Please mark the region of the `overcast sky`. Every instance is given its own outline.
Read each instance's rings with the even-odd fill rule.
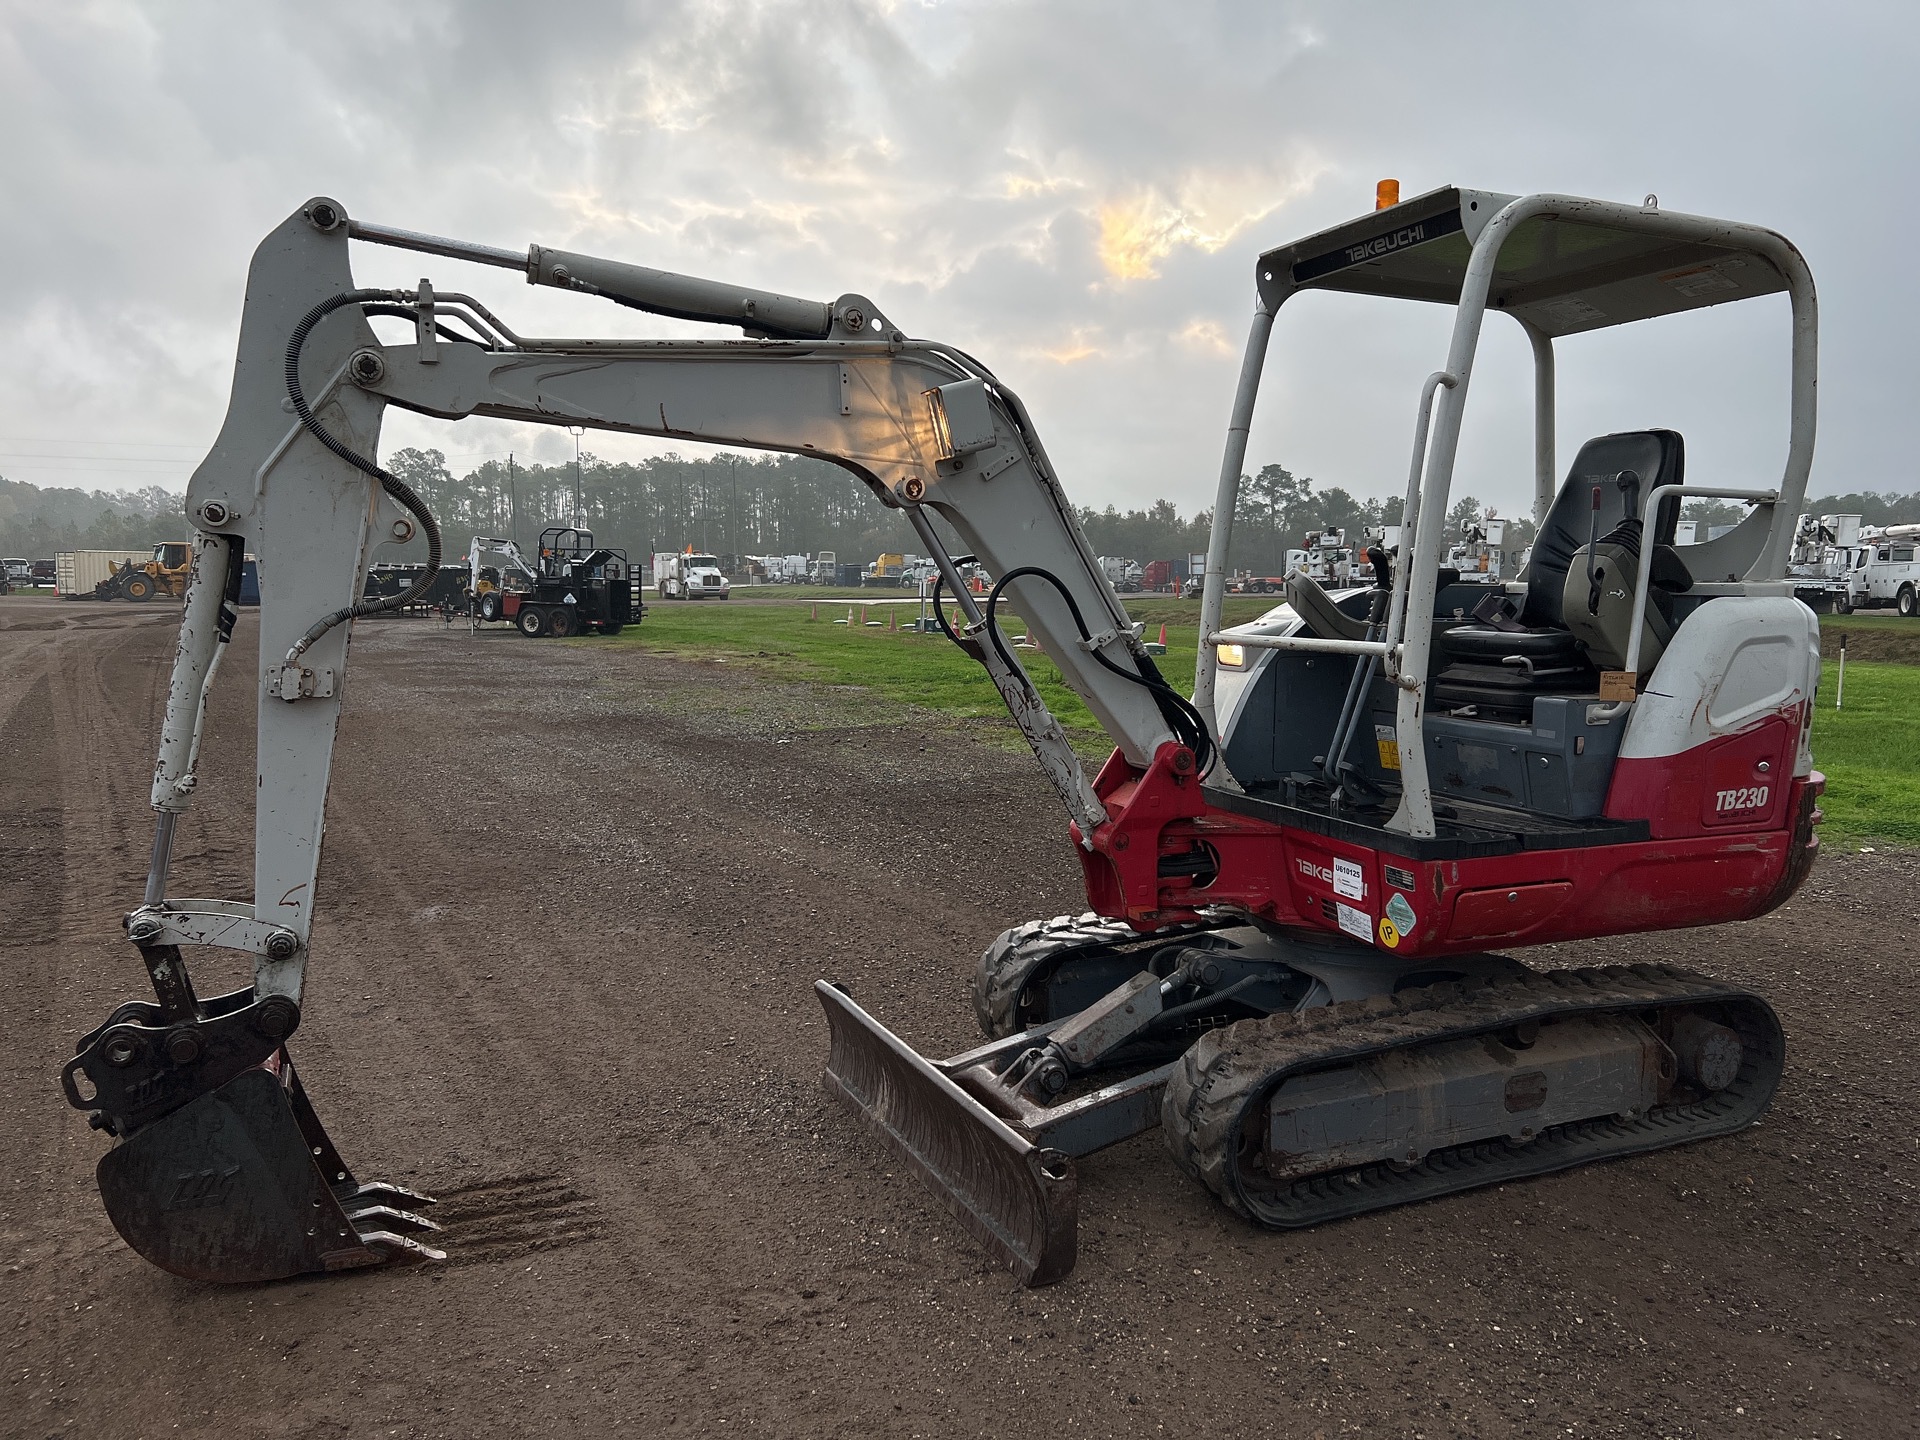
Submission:
[[[101,3],[0,0],[0,475],[41,484],[180,487],[221,422],[248,256],[263,233],[312,195],[329,193],[360,217],[515,249],[535,241],[817,298],[867,292],[909,333],[966,347],[1024,396],[1077,502],[1210,504],[1259,252],[1370,210],[1376,178],[1398,177],[1407,196],[1445,184],[1585,194],[1766,223],[1804,249],[1820,289],[1822,386],[1813,491],[1920,488],[1909,421],[1920,376],[1914,305],[1920,6],[1903,4],[1156,4],[903,0],[784,3]],[[1690,478],[1734,484],[1776,480],[1785,452],[1786,302],[1779,296],[1561,344],[1561,463],[1587,435],[1660,424],[1687,434]],[[1369,495],[1402,488],[1419,381],[1444,361],[1449,309],[1310,295],[1281,316],[1249,457]],[[1521,511],[1531,488],[1527,351],[1516,327],[1490,326],[1454,492]],[[465,265],[360,246],[354,263],[362,283],[472,288],[521,333],[674,333],[678,327]],[[422,420],[391,411],[382,446],[437,445],[458,471],[498,453],[551,461],[573,453],[564,431]],[[615,459],[657,452],[654,442],[601,435],[588,448]]]

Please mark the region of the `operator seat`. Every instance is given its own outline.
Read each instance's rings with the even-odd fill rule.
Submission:
[[[1591,657],[1567,622],[1563,606],[1576,558],[1596,536],[1618,548],[1623,525],[1631,519],[1638,551],[1638,498],[1654,487],[1684,480],[1684,438],[1669,429],[1619,432],[1589,440],[1579,450],[1535,540],[1526,573],[1526,594],[1516,613],[1511,599],[1496,591],[1475,608],[1476,623],[1447,629],[1440,638],[1447,665],[1434,679],[1432,708],[1442,711],[1467,707],[1513,718],[1530,719],[1535,695],[1590,692],[1598,685],[1593,659],[1618,664],[1609,646]],[[1679,514],[1680,496],[1663,501],[1656,519],[1653,552],[1657,563],[1653,578],[1684,591],[1692,583],[1671,548]],[[1624,489],[1618,480],[1629,472],[1637,482]],[[1670,601],[1656,594],[1650,608]],[[1583,592],[1585,563],[1580,563]]]

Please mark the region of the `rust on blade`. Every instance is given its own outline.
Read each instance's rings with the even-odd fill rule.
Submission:
[[[908,1161],[969,1230],[1005,1261],[1025,1285],[1041,1286],[1063,1278],[1076,1263],[1077,1177],[1073,1159],[1058,1151],[1038,1147],[976,1101],[935,1065],[903,1043],[832,984],[820,980],[815,987],[830,1024],[830,1056],[823,1084],[864,1119],[870,1128]]]

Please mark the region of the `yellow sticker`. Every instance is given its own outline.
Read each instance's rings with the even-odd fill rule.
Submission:
[[[1392,726],[1375,725],[1379,762],[1383,769],[1397,771],[1401,769],[1396,729]]]
[[[1378,928],[1380,942],[1388,949],[1397,949],[1401,938],[1400,931],[1390,919],[1383,918],[1379,921]]]

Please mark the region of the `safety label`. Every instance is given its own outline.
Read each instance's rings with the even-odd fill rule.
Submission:
[[[1371,942],[1373,934],[1372,919],[1363,911],[1341,902],[1336,902],[1337,922],[1341,930],[1363,941]]]
[[[1401,767],[1398,748],[1396,727],[1387,725],[1375,725],[1375,730],[1379,762],[1383,769],[1398,771]]]
[[[1364,870],[1357,862],[1336,857],[1333,861],[1333,887],[1336,895],[1355,900],[1363,900],[1365,896]]]
[[[1416,915],[1406,896],[1396,893],[1391,895],[1384,908],[1386,915],[1402,934],[1410,933],[1416,922]]]

